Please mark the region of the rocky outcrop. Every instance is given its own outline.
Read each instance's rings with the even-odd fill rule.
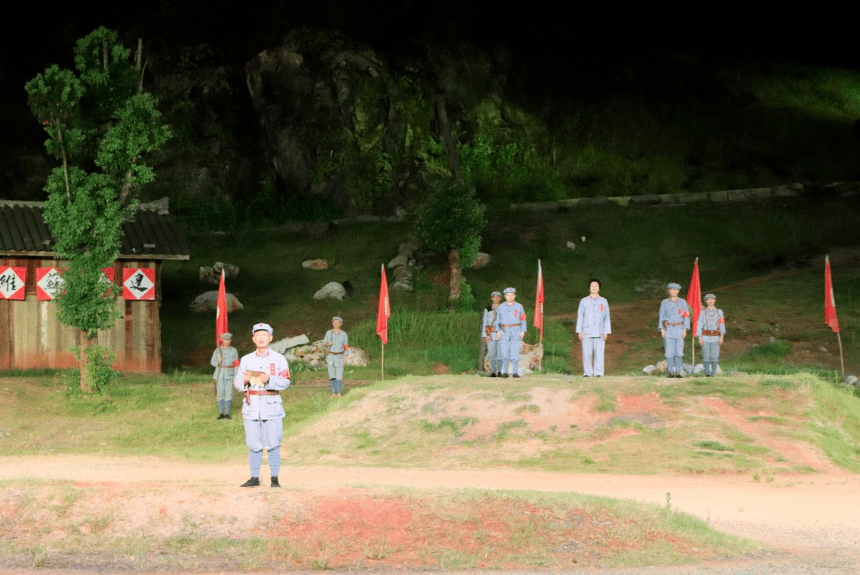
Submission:
[[[218,291],[208,291],[196,297],[189,306],[192,312],[196,313],[215,312],[217,308]],[[232,293],[226,293],[227,311],[229,313],[236,311],[242,310],[244,306],[241,303]]]

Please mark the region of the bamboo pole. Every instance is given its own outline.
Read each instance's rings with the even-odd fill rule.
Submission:
[[[837,337],[839,345],[840,356],[841,370],[843,381],[845,378],[844,359],[843,354],[843,350],[841,340],[841,335],[838,331],[837,333]]]
[[[381,380],[384,381],[384,352],[385,346],[384,342],[381,342],[381,350],[382,348],[381,355]]]

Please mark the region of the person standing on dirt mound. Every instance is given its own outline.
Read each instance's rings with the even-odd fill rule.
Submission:
[[[231,346],[232,333],[226,332],[220,335],[219,347],[213,353],[210,363],[216,369],[213,375],[214,379],[216,399],[219,411],[218,419],[231,419],[230,413],[233,394],[233,384],[235,373],[235,369],[239,364],[238,351]]]
[[[509,287],[502,290],[506,301],[500,305],[497,310],[495,327],[500,336],[500,342],[502,362],[500,377],[508,377],[509,362],[511,365],[512,377],[519,378],[519,359],[521,344],[527,329],[526,315],[523,306],[515,301],[516,295],[516,288]]]
[[[607,335],[611,333],[610,315],[608,301],[603,297],[599,295],[600,282],[597,278],[589,280],[589,296],[582,298],[579,304],[576,331],[582,343],[583,373],[584,377],[602,377],[604,373],[604,362],[605,342]]]
[[[278,479],[281,457],[279,449],[283,433],[283,419],[285,415],[279,391],[287,388],[291,384],[289,366],[286,357],[269,348],[273,335],[273,328],[265,323],[258,323],[252,327],[252,338],[257,350],[241,358],[234,382],[234,387],[245,394],[242,412],[247,445],[249,450],[250,479],[240,487],[256,487],[260,485],[259,478],[263,449],[267,449],[271,480],[271,487],[280,487]]]
[[[725,320],[723,312],[715,306],[716,296],[712,294],[707,294],[704,299],[707,307],[700,314],[696,329],[702,351],[704,370],[706,377],[715,377],[718,364],[720,348],[724,340],[725,330]]]
[[[658,320],[658,327],[664,340],[664,349],[667,362],[668,377],[683,378],[683,362],[684,340],[690,326],[689,311],[687,303],[684,299],[678,297],[681,286],[677,283],[668,283],[667,288],[669,297],[661,302]]]

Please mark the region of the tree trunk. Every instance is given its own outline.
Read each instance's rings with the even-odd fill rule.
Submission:
[[[460,263],[460,254],[458,248],[450,250],[448,259],[450,279],[449,284],[449,311],[453,312],[456,311],[456,304],[461,297],[461,287],[462,269]]]
[[[89,338],[84,330],[79,330],[79,346],[80,354],[79,358],[80,372],[80,387],[82,392],[86,393],[90,391],[86,378],[88,360],[87,351],[93,344],[93,340],[96,338]]]
[[[436,101],[437,115],[439,124],[439,128],[447,151],[449,167],[452,176],[454,180],[460,180],[460,169],[457,144],[453,134],[447,114],[446,107],[445,98],[443,94],[438,94]]]

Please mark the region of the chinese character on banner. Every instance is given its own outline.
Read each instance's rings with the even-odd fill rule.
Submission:
[[[25,289],[26,267],[0,266],[0,299],[25,300]]]
[[[123,299],[128,300],[155,300],[155,268],[123,268]]]
[[[50,267],[40,267],[36,269],[36,291],[38,300],[53,300],[63,291],[64,281],[60,273],[56,268]]]

